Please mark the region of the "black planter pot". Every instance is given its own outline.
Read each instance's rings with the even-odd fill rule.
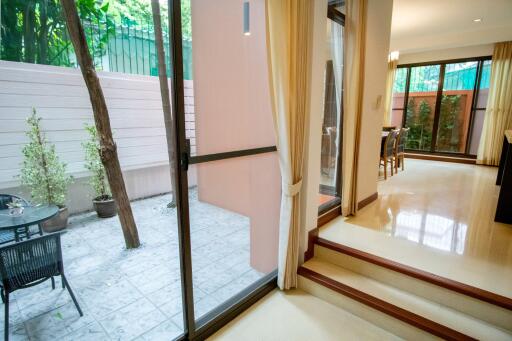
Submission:
[[[117,215],[117,206],[113,198],[104,199],[98,197],[93,200],[93,205],[98,217],[103,218],[108,218]]]

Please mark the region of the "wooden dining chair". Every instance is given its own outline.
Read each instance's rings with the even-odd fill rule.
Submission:
[[[407,141],[408,135],[410,128],[401,128],[397,138],[394,156],[395,160],[395,172],[398,173],[398,166],[400,165],[403,172],[404,168],[404,164],[405,146]]]
[[[381,147],[380,160],[380,165],[384,166],[384,178],[387,179],[387,166],[389,162],[391,169],[391,175],[393,175],[393,167],[394,169],[393,163],[395,156],[395,144],[397,136],[400,130],[393,130],[389,132],[384,143]]]

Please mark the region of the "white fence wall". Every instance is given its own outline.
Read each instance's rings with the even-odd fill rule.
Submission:
[[[36,109],[39,116],[43,118],[42,127],[49,141],[55,144],[60,159],[68,164],[68,171],[77,178],[86,177],[87,173],[84,167],[84,154],[81,143],[88,138],[84,128],[85,123],[93,124],[92,111],[87,90],[79,69],[66,68],[0,61],[0,188],[11,188],[20,185],[16,177],[19,173],[22,160],[22,149],[27,140],[25,133],[27,129],[26,118],[30,115],[32,108]],[[158,174],[162,173],[161,168],[168,165],[167,147],[158,79],[157,77],[98,72],[103,88],[118,149],[121,166],[125,174],[135,171],[140,175],[142,170],[159,169]],[[192,152],[195,152],[195,131],[192,81],[186,81],[185,85],[186,121],[187,135],[191,140]],[[141,197],[136,192],[131,197]],[[159,193],[169,191],[161,189]],[[128,178],[127,183],[134,182]]]

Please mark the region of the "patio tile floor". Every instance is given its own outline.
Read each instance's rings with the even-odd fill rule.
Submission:
[[[171,195],[162,195],[131,202],[142,246],[134,250],[126,250],[118,218],[98,219],[94,211],[72,216],[67,231],[62,236],[62,243],[65,273],[84,313],[83,318],[79,316],[67,291],[62,289],[60,279],[56,279],[56,289],[52,290],[50,281],[33,287],[15,292],[10,302],[10,340],[169,340],[182,333],[182,314],[176,209],[166,208]],[[249,218],[199,201],[194,188],[190,192],[191,234],[195,308],[197,317],[206,313],[264,275],[249,266]],[[3,314],[1,314],[0,329],[3,329]]]

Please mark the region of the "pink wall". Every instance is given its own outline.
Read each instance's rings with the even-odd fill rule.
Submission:
[[[268,75],[266,59],[264,0],[251,0],[250,36],[243,35],[243,0],[192,0],[193,60],[197,155],[201,155],[275,145],[275,141],[268,88]],[[198,195],[200,200],[249,217],[251,232],[251,265],[258,270],[266,272],[276,268],[280,195],[280,179],[277,155],[272,153],[208,163],[198,166]]]

